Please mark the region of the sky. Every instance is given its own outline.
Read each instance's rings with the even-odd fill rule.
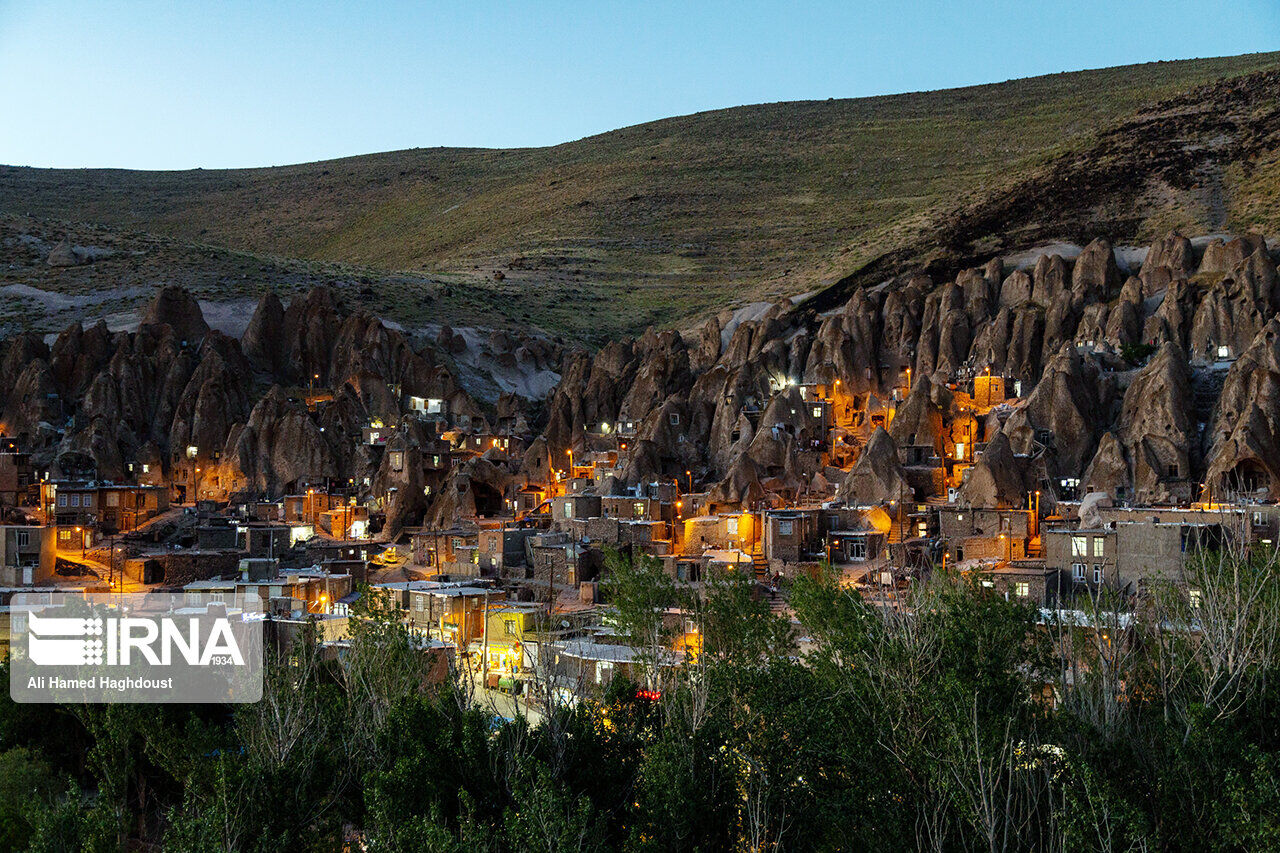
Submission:
[[[953,87],[1063,71],[1159,60],[1228,55],[1280,49],[1280,0],[1133,0],[927,2],[920,0],[751,2],[621,2],[364,0],[351,2],[86,0],[0,1],[0,163],[37,166],[172,169],[279,165],[395,149],[440,146],[518,147],[550,145],[645,121],[720,107],[785,100],[839,98]]]

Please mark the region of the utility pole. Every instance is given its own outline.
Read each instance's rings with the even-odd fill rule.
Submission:
[[[488,635],[489,613],[489,593],[487,588],[484,594],[484,617],[482,639],[482,686],[487,687],[488,663]]]

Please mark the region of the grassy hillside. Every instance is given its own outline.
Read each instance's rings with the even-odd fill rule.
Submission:
[[[0,212],[96,224],[265,256],[305,259],[336,275],[363,276],[381,290],[384,273],[394,272],[377,307],[403,320],[529,325],[588,339],[636,330],[650,323],[677,323],[736,303],[816,290],[932,228],[944,211],[963,210],[1062,157],[1095,144],[1099,131],[1125,119],[1143,106],[1215,80],[1280,67],[1280,53],[1220,59],[1162,63],[1047,76],[972,88],[866,99],[779,103],[712,111],[640,125],[549,148],[509,150],[419,149],[292,166],[246,170],[166,172],[0,168]],[[1222,201],[1204,223],[1265,203],[1247,192]],[[246,277],[242,289],[261,285]]]

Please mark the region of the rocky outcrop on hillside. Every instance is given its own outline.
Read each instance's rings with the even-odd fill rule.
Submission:
[[[414,398],[439,400],[443,409],[484,425],[484,413],[430,349],[415,349],[404,335],[362,312],[349,312],[328,289],[319,288],[284,307],[272,293],[263,296],[241,341],[210,329],[196,300],[180,287],[159,288],[133,332],[110,332],[104,323],[68,326],[49,347],[35,335],[19,335],[5,341],[1,352],[4,433],[18,438],[42,464],[57,467],[58,458],[83,459],[99,477],[121,479],[129,462],[146,463],[160,480],[198,485],[202,493],[253,492],[277,496],[304,477],[373,478],[379,466],[360,442],[362,428],[374,421],[397,423]],[[406,483],[402,495],[416,490],[418,498],[398,501],[410,515],[424,511],[423,483]]]
[[[888,432],[879,427],[873,434],[854,467],[837,489],[836,497],[852,505],[879,505],[899,498],[910,491],[899,458],[898,446]]]
[[[1207,243],[1202,250],[1183,234],[1171,232],[1151,246],[1127,275],[1110,241],[1094,238],[1072,259],[1049,250],[1013,270],[996,258],[939,283],[918,272],[851,292],[845,303],[821,314],[781,303],[730,326],[722,316],[680,337],[649,332],[639,340],[612,342],[595,355],[574,354],[549,404],[550,422],[542,439],[552,460],[571,446],[577,451],[610,445],[593,425],[635,421],[636,441],[623,479],[630,484],[696,469],[718,498],[729,499],[768,485],[809,482],[832,457],[820,439],[827,425],[808,423],[812,386],[830,403],[827,417],[838,415],[837,448],[850,462],[869,449],[880,417],[899,453],[922,461],[943,458],[958,438],[943,426],[956,417],[955,389],[987,371],[1022,389],[1021,398],[983,417],[976,441],[989,442],[962,490],[975,505],[997,503],[1086,478],[1098,489],[1150,501],[1187,500],[1211,466],[1219,477],[1225,457],[1200,441],[1226,448],[1225,426],[1205,432],[1213,383],[1196,383],[1195,373],[1245,352],[1280,307],[1275,263],[1265,242],[1257,235]],[[1276,440],[1264,399],[1230,407],[1246,419],[1235,456],[1267,456],[1266,442]],[[866,470],[840,487],[846,499],[876,479]],[[1238,361],[1230,377],[1256,374],[1257,352]],[[1222,400],[1232,402],[1242,378],[1229,378]],[[927,491],[941,488],[913,475],[913,483]],[[1227,408],[1213,422],[1227,423]]]
[[[1259,332],[1244,353],[1232,365],[1228,372],[1206,436],[1208,444],[1208,469],[1205,482],[1211,497],[1224,497],[1232,493],[1242,493],[1251,497],[1280,498],[1280,319],[1273,317]]]

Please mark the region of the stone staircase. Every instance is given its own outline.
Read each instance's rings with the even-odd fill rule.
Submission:
[[[769,576],[769,566],[768,562],[763,555],[760,544],[757,543],[752,546],[750,553],[753,566],[753,576],[758,583],[763,583],[767,585]]]
[[[752,547],[749,553],[752,559],[754,578],[761,595],[768,603],[772,613],[778,614],[786,610],[787,604],[784,591],[780,588],[776,594],[772,593],[769,586],[770,579],[769,564],[763,554],[760,544],[756,543]]]

